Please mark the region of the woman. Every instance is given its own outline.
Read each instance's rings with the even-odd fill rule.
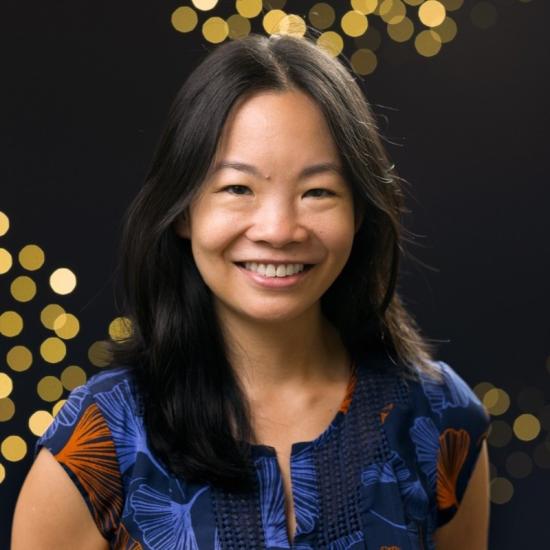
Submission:
[[[147,180],[129,209],[121,245],[125,315],[132,321],[132,334],[125,342],[112,344],[113,366],[75,390],[35,448],[36,459],[21,490],[13,525],[13,550],[28,548],[194,548],[473,549],[486,548],[488,516],[487,414],[465,382],[445,363],[432,360],[428,347],[401,303],[396,288],[403,230],[399,224],[403,206],[401,184],[383,149],[372,114],[358,85],[345,67],[305,38],[252,35],[216,48],[189,76],[176,98]]]

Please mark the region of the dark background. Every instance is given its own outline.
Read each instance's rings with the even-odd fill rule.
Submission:
[[[524,387],[538,387],[550,403],[550,375],[545,365],[550,354],[549,239],[549,80],[548,76],[550,8],[545,1],[494,0],[499,15],[495,25],[483,31],[472,24],[469,13],[476,2],[466,0],[462,9],[451,14],[458,24],[458,36],[433,58],[420,57],[410,42],[398,45],[383,35],[376,72],[363,78],[364,89],[375,110],[399,173],[411,184],[406,224],[417,236],[418,246],[408,248],[429,268],[407,260],[403,266],[402,293],[427,336],[439,340],[439,357],[451,364],[472,387],[486,380],[507,391],[512,401],[509,411],[499,418],[511,423],[520,412],[515,399]],[[54,300],[79,317],[82,331],[70,345],[70,363],[81,365],[90,375],[97,369],[86,359],[89,344],[106,337],[108,324],[117,314],[113,302],[112,279],[120,220],[127,205],[142,182],[172,98],[190,70],[214,45],[207,43],[198,29],[187,35],[176,32],[169,21],[177,2],[82,1],[72,2],[7,2],[3,3],[1,114],[2,176],[0,180],[0,209],[10,217],[11,227],[0,243],[14,255],[24,244],[37,243],[46,253],[45,267],[32,275],[40,290],[29,304],[16,303],[10,296],[9,282],[24,271],[17,265],[0,278],[0,310],[15,309],[28,321],[22,334],[14,339],[0,336],[0,369],[14,380],[15,417],[0,425],[1,438],[19,433],[30,448],[24,460],[13,463],[0,457],[7,474],[0,486],[0,548],[8,548],[11,518],[19,488],[30,466],[35,438],[26,426],[29,415],[45,405],[35,393],[36,382],[46,374],[59,374],[64,366],[41,363],[38,348],[47,331],[37,321],[39,309]],[[548,437],[547,424],[535,441],[524,443],[515,438],[505,448],[489,448],[494,473],[511,479],[515,490],[511,501],[491,508],[491,548],[547,547],[550,543],[549,501],[550,471],[536,466],[526,479],[512,479],[506,472],[505,459],[514,449],[533,454],[533,448]],[[47,275],[61,265],[75,271],[79,282],[73,294],[59,298],[48,289]],[[5,353],[15,342],[32,348],[35,360],[28,372],[12,372],[5,362]],[[284,10],[304,15],[314,2],[289,2]],[[230,1],[215,14],[224,16],[235,11]],[[353,52],[353,40],[347,37],[346,56]],[[252,31],[262,32],[256,17]]]

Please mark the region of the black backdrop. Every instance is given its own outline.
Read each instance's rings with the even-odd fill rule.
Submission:
[[[454,14],[460,34],[433,59],[418,55],[410,43],[398,44],[385,39],[378,52],[379,67],[364,79],[364,88],[379,117],[388,147],[401,175],[412,184],[407,225],[418,235],[419,246],[410,250],[431,268],[405,262],[401,290],[427,336],[441,340],[438,353],[472,385],[489,380],[510,395],[511,407],[501,418],[510,424],[521,411],[516,398],[525,387],[538,387],[550,403],[550,374],[546,367],[550,351],[549,179],[546,171],[549,153],[548,76],[550,9],[545,1],[493,0],[499,15],[495,25],[483,31],[473,25],[468,14],[475,2],[468,2]],[[54,299],[47,287],[47,272],[58,266],[68,266],[79,276],[75,293],[63,298],[63,304],[80,318],[81,330],[70,357],[90,374],[98,369],[87,361],[88,344],[105,337],[108,324],[115,315],[111,285],[119,223],[124,209],[142,181],[171,100],[192,66],[212,47],[197,30],[187,35],[174,31],[169,18],[178,3],[83,1],[69,2],[4,2],[2,12],[2,176],[0,182],[0,210],[10,217],[11,229],[0,241],[14,256],[23,245],[34,242],[46,251],[46,268],[35,275],[39,294],[28,304],[16,304],[10,295],[10,283],[18,266],[0,277],[0,310],[17,309],[28,322],[18,339],[0,337],[0,370],[12,377],[15,414],[8,422],[0,422],[0,444],[7,435],[18,434],[30,445],[24,459],[12,463],[0,454],[6,477],[0,484],[0,548],[8,548],[12,512],[18,491],[32,460],[33,437],[27,425],[29,415],[44,405],[36,393],[36,381],[46,374],[59,374],[59,367],[41,362],[37,351],[29,372],[11,372],[4,359],[14,340],[36,349],[46,333],[36,320],[40,308]],[[549,504],[550,470],[535,465],[530,476],[513,480],[506,472],[506,457],[517,449],[533,455],[536,445],[548,439],[548,420],[535,441],[523,442],[514,437],[507,446],[489,448],[494,475],[510,478],[515,491],[510,501],[491,507],[491,548],[546,547],[550,544]],[[288,1],[286,10],[304,14],[312,3]]]

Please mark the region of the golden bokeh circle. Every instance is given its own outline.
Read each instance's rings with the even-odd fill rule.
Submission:
[[[336,57],[341,53],[344,47],[344,43],[343,39],[340,34],[333,31],[326,31],[317,37],[316,44],[322,49],[330,55]]]
[[[8,231],[10,226],[10,222],[8,217],[4,212],[0,211],[0,236],[1,236],[5,235]]]
[[[19,252],[18,256],[18,260],[21,266],[25,269],[29,271],[35,271],[39,269],[43,266],[45,259],[45,255],[42,249],[38,245],[30,244],[23,247]]]
[[[444,5],[437,0],[428,0],[423,2],[418,9],[418,16],[421,22],[426,26],[431,27],[435,27],[443,23],[446,16],[446,11]]]
[[[510,501],[513,495],[514,491],[513,485],[508,479],[501,477],[495,477],[490,484],[490,497],[492,502],[496,504],[504,504]]]
[[[29,419],[28,424],[30,430],[34,435],[39,437],[43,435],[43,434],[53,421],[53,417],[48,411],[42,410],[38,410],[31,415]]]
[[[451,17],[447,16],[441,25],[432,28],[433,31],[437,33],[440,37],[442,43],[447,43],[452,41],[456,37],[458,30],[457,24]]]
[[[212,10],[218,3],[218,0],[191,0],[194,6],[198,9],[204,11]]]
[[[350,60],[353,68],[356,73],[363,75],[367,75],[372,73],[376,69],[378,62],[377,57],[375,53],[369,49],[357,49],[352,55]]]
[[[495,387],[491,382],[484,381],[477,384],[473,387],[473,391],[476,395],[480,401],[483,401],[485,394],[491,389]]]
[[[373,13],[377,10],[378,6],[378,0],[351,0],[351,7],[356,10],[366,15]]]
[[[51,402],[58,400],[61,396],[64,390],[63,386],[60,380],[54,376],[50,375],[46,375],[40,380],[37,385],[37,393],[44,401]]]
[[[24,346],[20,345],[16,345],[9,350],[6,355],[6,361],[9,367],[13,370],[18,372],[22,372],[28,370],[32,364],[33,358],[32,353],[29,349]]]
[[[0,422],[5,422],[11,420],[15,413],[15,405],[12,399],[7,397],[0,400]]]
[[[131,320],[127,317],[117,317],[110,322],[108,329],[108,333],[112,340],[118,341],[125,340],[131,336],[132,332],[132,325]]]
[[[60,399],[52,408],[52,416],[55,417],[61,409],[65,403],[66,403],[67,399]]]
[[[36,294],[37,290],[35,282],[28,276],[23,275],[15,278],[11,283],[10,287],[10,291],[14,299],[20,302],[28,302],[34,298]]]
[[[5,373],[0,372],[0,399],[5,398],[9,396],[13,390],[13,382],[10,376]]]
[[[414,33],[414,24],[410,18],[406,17],[396,24],[388,24],[387,29],[388,34],[395,42],[404,42],[410,39]]]
[[[287,14],[279,23],[279,29],[278,34],[282,34],[291,35],[297,37],[303,37],[307,29],[305,21],[299,16],[292,14]]]
[[[0,274],[6,273],[12,268],[13,262],[12,256],[10,252],[4,248],[0,247]]]
[[[406,16],[406,7],[404,3],[400,0],[384,0],[380,5],[379,12],[380,16],[385,23],[390,24],[396,24],[402,21]]]
[[[510,476],[519,479],[525,478],[531,474],[533,469],[533,462],[530,456],[526,453],[522,451],[515,451],[506,457],[506,468]]]
[[[193,31],[196,27],[198,23],[198,15],[190,6],[186,6],[176,8],[171,16],[171,23],[175,30],[179,32],[185,33]]]
[[[284,18],[287,14],[283,11],[279,9],[274,9],[267,12],[264,16],[262,20],[262,25],[265,31],[269,34],[274,34],[278,32],[280,23]]]
[[[371,25],[363,36],[354,39],[353,41],[358,50],[363,48],[368,49],[375,51],[379,48],[382,40],[381,34],[375,27]]]
[[[501,420],[495,420],[490,423],[488,434],[488,442],[491,446],[499,448],[503,448],[511,441],[513,434],[512,429],[505,421]]]
[[[27,445],[23,438],[17,435],[10,435],[5,438],[2,442],[0,446],[0,451],[3,456],[7,460],[11,462],[16,462],[22,460],[25,456],[27,452]]]
[[[431,30],[424,30],[419,33],[415,38],[414,44],[417,52],[421,55],[425,57],[431,57],[436,55],[440,51],[441,47],[441,40],[438,34]]]
[[[56,317],[54,321],[53,328],[57,336],[63,339],[72,339],[79,333],[80,329],[80,324],[78,318],[72,314],[68,313],[64,313]]]
[[[57,304],[50,304],[42,309],[40,316],[41,321],[43,325],[50,330],[54,330],[54,326],[56,318],[66,313],[65,309],[61,306]]]
[[[50,363],[57,363],[61,361],[65,358],[67,350],[64,341],[57,337],[49,337],[42,342],[40,346],[40,354],[44,360]]]
[[[215,16],[209,18],[203,23],[202,28],[202,33],[204,37],[208,42],[216,44],[223,42],[227,37],[229,32],[229,28],[227,22],[220,17]]]
[[[504,414],[509,409],[510,403],[510,398],[506,391],[499,388],[490,388],[485,394],[482,401],[484,406],[491,415],[496,416]]]
[[[20,334],[23,329],[24,324],[23,319],[17,312],[9,310],[4,312],[0,316],[0,334],[1,334],[7,337],[14,337]]]
[[[49,282],[50,286],[54,292],[61,295],[65,295],[71,293],[74,289],[76,287],[77,281],[76,275],[69,268],[58,268],[50,275]]]
[[[523,441],[530,441],[534,439],[539,435],[541,427],[538,419],[533,415],[529,413],[525,413],[518,416],[515,420],[513,426],[513,431],[517,438]]]
[[[5,469],[3,465],[1,463],[0,465],[0,483],[2,483],[4,481],[5,477]]]
[[[227,19],[228,29],[229,27],[228,37],[233,40],[241,39],[250,34],[251,30],[250,20],[238,14],[233,14]]]
[[[85,371],[80,367],[75,365],[70,365],[64,369],[60,376],[61,382],[66,389],[70,391],[77,387],[85,384],[87,380],[87,375]]]
[[[368,20],[366,16],[358,11],[352,10],[345,13],[342,17],[340,21],[340,25],[345,34],[349,36],[354,37],[360,36],[365,33],[368,27]]]
[[[447,11],[455,11],[461,8],[464,2],[464,0],[441,0],[439,1],[443,4]]]
[[[335,19],[335,12],[333,7],[326,3],[322,2],[318,3],[311,7],[308,13],[308,17],[311,24],[315,27],[320,30],[324,30],[330,27],[334,23]]]
[[[497,8],[489,2],[485,1],[480,1],[472,7],[470,14],[470,18],[473,24],[477,27],[484,30],[489,28],[496,24],[498,16]]]
[[[237,0],[235,6],[238,13],[242,16],[250,19],[255,17],[261,13],[262,7],[262,0]]]
[[[91,363],[95,366],[99,367],[103,367],[107,366],[111,363],[112,359],[108,349],[107,342],[103,341],[96,341],[89,347],[88,352],[88,357]]]

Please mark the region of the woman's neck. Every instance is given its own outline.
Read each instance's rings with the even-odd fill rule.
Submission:
[[[221,316],[224,333],[228,342],[229,359],[247,393],[268,393],[272,389],[296,388],[333,382],[349,376],[349,362],[347,352],[336,329],[321,314],[320,309],[312,308],[301,316],[290,321],[262,323],[255,320],[249,320],[226,313]]]

